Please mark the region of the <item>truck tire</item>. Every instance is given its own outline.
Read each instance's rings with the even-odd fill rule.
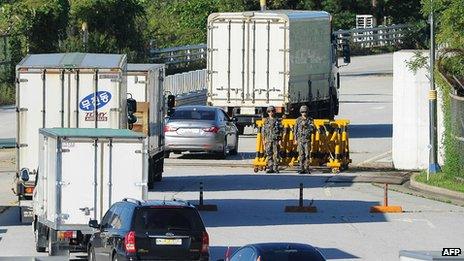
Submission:
[[[43,244],[43,242],[42,237],[43,239],[42,231],[40,223],[38,223],[35,228],[34,230],[35,244],[36,252],[41,253],[46,252],[46,247],[42,246]]]
[[[241,125],[237,125],[238,133],[239,135],[243,135],[244,134],[244,130],[245,126]]]
[[[236,139],[236,143],[234,149],[230,150],[229,154],[232,155],[237,155],[238,153],[238,142],[239,136],[237,133]]]

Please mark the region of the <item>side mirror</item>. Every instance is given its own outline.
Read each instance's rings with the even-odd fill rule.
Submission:
[[[350,58],[351,54],[350,47],[348,43],[344,43],[342,47],[342,50],[344,62],[345,63],[347,64],[351,62],[351,56]]]
[[[97,220],[92,220],[94,219],[90,220],[89,219],[88,225],[89,227],[94,228],[99,228],[99,224],[98,224]]]
[[[174,108],[175,106],[175,95],[168,95],[167,100],[167,105],[168,109]]]
[[[19,178],[24,182],[25,182],[29,181],[29,169],[25,168],[24,168],[20,170],[20,176]]]
[[[132,125],[136,122],[137,122],[137,118],[134,114],[137,110],[137,101],[131,97],[127,99],[127,113],[128,119],[129,129],[132,129]]]
[[[137,110],[137,102],[136,100],[132,98],[128,98],[127,101],[127,108],[128,114],[132,114],[136,112]]]

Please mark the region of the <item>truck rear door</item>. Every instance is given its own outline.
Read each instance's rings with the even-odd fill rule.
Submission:
[[[209,28],[209,42],[210,54],[208,61],[210,87],[211,100],[221,103],[226,103],[251,105],[257,101],[265,102],[282,100],[285,86],[285,78],[287,49],[286,45],[288,33],[286,21],[275,18],[249,17],[219,19],[212,22]]]

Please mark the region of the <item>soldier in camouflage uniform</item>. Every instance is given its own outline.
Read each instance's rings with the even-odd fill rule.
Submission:
[[[294,128],[294,135],[295,139],[294,142],[297,147],[299,158],[300,169],[299,173],[302,174],[306,173],[310,173],[309,169],[309,165],[311,142],[311,135],[313,131],[313,119],[308,116],[308,107],[304,104],[300,109],[301,116],[297,118]]]
[[[279,147],[281,138],[282,128],[280,121],[276,118],[275,114],[275,110],[274,106],[268,106],[267,111],[269,117],[264,119],[264,124],[262,130],[262,136],[264,140],[265,148],[265,154],[268,160],[267,165],[267,169],[268,167],[267,173],[272,173],[279,172],[278,168],[279,160]]]

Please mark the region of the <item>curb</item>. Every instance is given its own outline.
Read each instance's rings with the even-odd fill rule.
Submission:
[[[414,174],[413,174],[410,180],[410,187],[417,190],[426,192],[452,198],[454,199],[463,200],[464,202],[464,193],[459,192],[446,189],[429,185],[416,181],[415,178],[420,173],[416,173]]]

